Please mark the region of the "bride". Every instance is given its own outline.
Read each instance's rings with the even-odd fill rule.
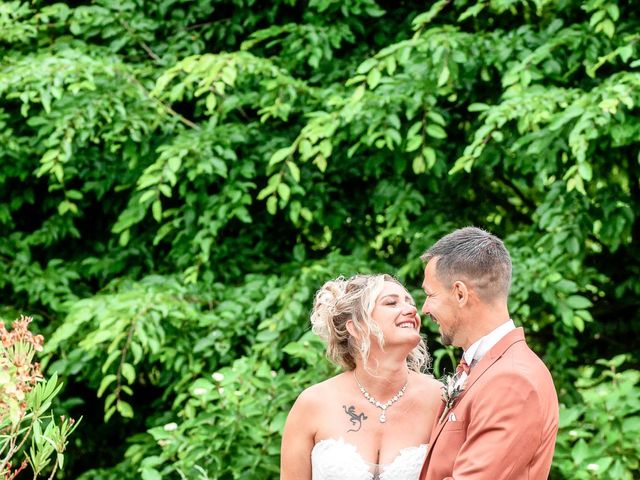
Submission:
[[[329,359],[344,368],[343,373],[308,388],[301,393],[289,413],[284,430],[281,449],[281,480],[417,480],[426,454],[430,431],[441,402],[440,383],[420,370],[429,362],[426,347],[419,333],[420,319],[413,299],[402,285],[390,275],[357,275],[347,280],[340,278],[325,283],[317,293],[311,318],[313,330],[325,340]]]

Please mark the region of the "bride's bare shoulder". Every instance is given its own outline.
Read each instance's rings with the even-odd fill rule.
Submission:
[[[435,379],[433,375],[429,374],[414,372],[412,374],[415,379],[416,386],[422,394],[428,397],[440,397],[442,384],[439,380]]]
[[[304,406],[312,407],[316,405],[321,405],[326,403],[326,399],[332,397],[344,389],[346,382],[347,373],[342,373],[310,386],[300,393],[296,402]]]

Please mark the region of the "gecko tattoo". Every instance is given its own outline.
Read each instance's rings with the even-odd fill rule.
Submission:
[[[351,405],[348,409],[344,404],[343,408],[346,414],[349,415],[351,424],[355,427],[357,424],[357,429],[350,429],[346,432],[355,432],[359,431],[362,425],[362,421],[366,420],[368,417],[364,413],[356,414],[355,411],[355,406]]]

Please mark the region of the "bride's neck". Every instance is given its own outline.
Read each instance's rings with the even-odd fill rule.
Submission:
[[[358,381],[370,394],[379,397],[393,396],[408,382],[409,371],[407,365],[404,363],[388,364],[368,365],[367,368],[359,364],[354,371]]]

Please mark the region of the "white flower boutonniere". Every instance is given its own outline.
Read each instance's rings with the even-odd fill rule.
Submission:
[[[441,379],[443,384],[442,389],[442,397],[445,404],[444,410],[439,420],[441,424],[455,404],[456,400],[464,390],[464,382],[461,382],[456,386],[458,375],[454,374],[446,375]]]

